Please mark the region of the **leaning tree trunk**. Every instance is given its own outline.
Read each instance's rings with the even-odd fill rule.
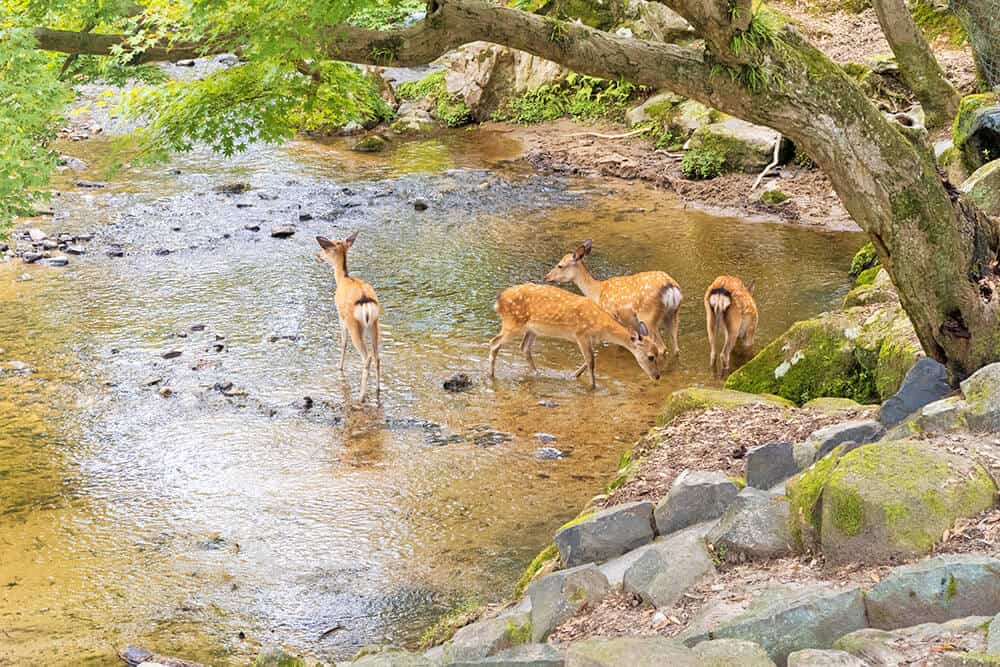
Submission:
[[[955,13],[969,38],[980,77],[987,87],[994,88],[1000,86],[1000,17],[1000,3],[996,0],[950,0],[950,6]]]
[[[903,0],[873,0],[873,5],[883,32],[896,58],[904,83],[916,96],[925,112],[927,127],[936,128],[950,124],[957,112],[960,98],[958,92],[947,79],[922,32],[913,19]]]
[[[751,16],[751,0],[662,0],[691,23],[705,44],[686,47],[641,40],[533,15],[485,0],[429,0],[427,16],[420,24],[398,30],[375,31],[347,25],[332,26],[323,37],[323,57],[359,63],[409,66],[428,63],[449,50],[474,41],[486,41],[526,51],[582,73],[670,90],[747,120],[774,128],[803,148],[824,171],[852,217],[872,239],[926,352],[949,367],[953,380],[962,379],[983,365],[1000,360],[1000,298],[996,271],[1000,237],[997,226],[941,179],[922,128],[907,128],[883,116],[845,72],[763,5]],[[796,290],[795,276],[790,274],[785,289]],[[45,44],[45,32],[37,32],[40,43]],[[94,50],[108,48],[95,42]]]

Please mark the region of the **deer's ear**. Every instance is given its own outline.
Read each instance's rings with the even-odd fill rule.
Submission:
[[[325,249],[332,248],[334,244],[330,240],[325,237],[321,236],[316,236],[316,240],[321,247]]]
[[[579,260],[590,253],[592,248],[592,240],[586,240],[575,250],[573,256],[574,260]]]
[[[645,322],[639,320],[638,327],[638,332],[641,337],[646,337],[650,334],[647,326]]]
[[[359,231],[357,230],[350,235],[346,240],[345,238],[345,243],[349,249],[353,245],[358,235]]]
[[[752,280],[747,287],[747,291],[752,295],[754,292],[756,284],[756,280]]]

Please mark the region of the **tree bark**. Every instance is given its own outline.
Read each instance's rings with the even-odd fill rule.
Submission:
[[[963,27],[971,43],[979,75],[986,87],[995,88],[1000,85],[1000,21],[997,16],[1000,5],[988,0],[950,0],[950,5]]]
[[[947,79],[922,32],[913,19],[903,0],[873,0],[873,5],[883,32],[896,58],[904,83],[916,96],[925,112],[927,128],[937,128],[949,124],[957,113],[960,99],[958,92]]]
[[[729,15],[729,0],[667,0],[700,34],[710,33],[703,47],[684,47],[623,37],[576,24],[561,23],[483,0],[431,0],[423,23],[401,30],[373,31],[346,25],[330,27],[323,44],[323,57],[365,64],[410,66],[427,63],[459,45],[480,40],[520,49],[588,75],[631,81],[657,88],[670,90],[749,121],[774,128],[803,148],[826,174],[852,217],[871,237],[928,354],[949,366],[953,380],[960,380],[984,365],[1000,359],[1000,305],[996,271],[1000,234],[994,223],[942,181],[927,143],[877,110],[847,73],[808,43],[790,24],[757,43],[755,52],[732,53],[733,36],[750,37],[749,19],[741,20],[739,7]],[[721,21],[723,16],[734,17],[728,26]],[[790,276],[788,289],[794,289],[794,276]]]
[[[40,49],[74,55],[113,56],[116,47],[127,48],[127,36],[123,35],[95,34],[88,31],[83,32],[40,28],[32,30]],[[177,42],[172,44],[153,45],[135,54],[130,63],[137,64],[151,62],[172,62],[195,58],[215,52],[222,52],[208,49],[203,44],[191,42]]]

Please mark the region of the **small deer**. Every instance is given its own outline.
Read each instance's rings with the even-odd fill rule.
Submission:
[[[752,294],[753,284],[748,288],[739,277],[724,275],[715,279],[705,292],[704,301],[710,350],[710,366],[714,373],[722,377],[728,376],[730,369],[730,356],[734,347],[739,342],[746,350],[752,346],[758,323],[758,309]]]
[[[630,351],[639,365],[650,378],[658,380],[661,375],[657,366],[656,349],[646,324],[633,316],[635,329],[627,328],[589,299],[551,286],[527,283],[504,289],[496,299],[495,308],[501,319],[501,332],[490,341],[489,374],[493,378],[497,354],[503,345],[523,334],[521,349],[532,370],[536,370],[532,355],[532,348],[537,336],[557,338],[576,342],[584,358],[584,364],[576,370],[574,377],[579,378],[589,368],[592,389],[596,387],[595,371],[596,355],[594,345],[598,343],[612,343]]]
[[[357,239],[358,231],[343,240],[330,240],[321,236],[315,237],[321,248],[318,257],[334,267],[336,284],[335,301],[337,308],[341,334],[340,371],[344,371],[348,334],[363,361],[362,382],[360,401],[365,402],[371,363],[374,357],[376,376],[376,400],[380,399],[380,358],[379,354],[381,309],[375,292],[371,285],[363,280],[349,276],[347,265],[347,253]],[[365,340],[365,333],[371,334],[372,352],[368,351]]]
[[[603,281],[594,278],[582,260],[592,251],[592,241],[586,240],[572,253],[566,255],[546,276],[546,282],[574,283],[586,297],[590,298],[620,322],[628,323],[632,317],[638,317],[640,321],[647,322],[659,356],[666,353],[666,346],[660,334],[660,327],[664,322],[672,335],[673,355],[679,355],[678,334],[679,321],[678,311],[683,298],[679,285],[666,272],[654,271],[610,278]]]

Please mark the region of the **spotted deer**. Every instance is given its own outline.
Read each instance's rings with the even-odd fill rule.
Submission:
[[[343,240],[330,240],[321,236],[315,237],[321,248],[318,258],[333,266],[336,283],[335,300],[340,325],[341,345],[339,369],[344,370],[348,336],[363,360],[362,381],[360,401],[366,401],[371,362],[374,358],[376,374],[376,400],[380,399],[380,325],[379,321],[381,310],[376,293],[369,283],[349,275],[347,265],[347,253],[357,239],[358,231]],[[372,352],[368,351],[365,340],[366,332],[371,336]]]
[[[660,326],[665,324],[672,338],[673,355],[679,354],[678,335],[679,320],[678,311],[683,298],[679,285],[667,273],[660,271],[651,271],[599,280],[590,273],[583,260],[592,251],[592,241],[586,240],[572,253],[565,255],[560,261],[546,276],[546,282],[574,283],[586,297],[590,298],[620,322],[627,323],[634,316],[647,323],[659,356],[666,353],[666,346],[660,334]]]
[[[730,358],[733,348],[739,342],[746,350],[752,346],[758,323],[758,309],[752,294],[752,284],[749,289],[739,277],[724,275],[715,279],[705,292],[704,301],[710,350],[710,366],[714,373],[725,378],[730,372]]]
[[[650,378],[658,380],[660,375],[657,365],[656,349],[646,324],[634,317],[635,328],[631,329],[622,324],[589,299],[552,286],[527,283],[504,289],[496,299],[495,308],[501,319],[501,332],[490,341],[489,374],[493,378],[497,354],[503,345],[523,334],[521,349],[532,370],[537,370],[532,357],[533,345],[537,336],[556,338],[576,342],[584,358],[584,364],[574,372],[577,379],[589,368],[591,388],[596,388],[595,369],[596,359],[595,344],[610,343],[627,349]]]

